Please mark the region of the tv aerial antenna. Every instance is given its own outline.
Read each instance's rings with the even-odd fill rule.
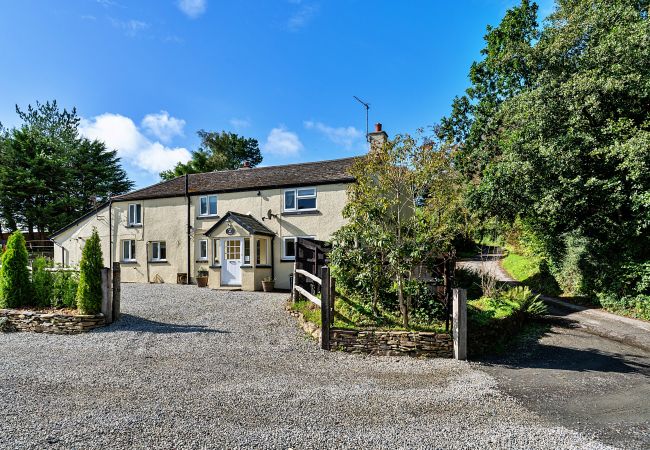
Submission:
[[[363,105],[365,107],[366,113],[366,138],[367,142],[371,142],[369,140],[369,112],[370,104],[366,102],[365,102],[358,97],[354,95],[353,94],[353,98]]]

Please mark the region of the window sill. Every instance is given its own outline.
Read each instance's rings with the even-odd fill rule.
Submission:
[[[210,219],[215,219],[221,217],[217,214],[213,214],[215,215],[200,215],[196,217],[197,220]]]
[[[126,228],[141,228],[144,226],[141,224],[130,224],[126,225]]]
[[[272,266],[268,264],[258,264],[254,267],[259,268],[272,268]]]
[[[286,258],[282,258],[281,257],[280,262],[295,262],[295,258],[290,258],[292,259]]]
[[[137,260],[123,260],[119,262],[122,264],[137,264]]]
[[[197,263],[207,263],[209,262],[208,259],[200,259],[195,261]]]
[[[242,268],[252,268],[253,266],[249,264],[243,264],[239,267]]]
[[[322,215],[322,213],[318,210],[301,210],[299,211],[285,211],[281,213],[281,216],[291,216],[310,215]]]
[[[151,264],[163,264],[168,263],[168,260],[164,259],[165,260],[153,260],[147,261]]]
[[[220,269],[221,267],[221,265],[210,265],[209,268],[214,269]]]

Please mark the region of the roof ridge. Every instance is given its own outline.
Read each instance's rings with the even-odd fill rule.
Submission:
[[[186,175],[181,175],[168,180],[163,180],[153,184],[131,191],[115,196],[111,196],[110,199],[114,199],[127,195],[129,195],[137,193],[146,189],[148,189],[164,184],[169,183],[180,178],[184,178],[185,176]]]
[[[245,168],[229,169],[217,170],[209,172],[202,172],[190,174],[189,173],[190,177],[197,175],[201,175],[217,173],[225,173],[242,170],[247,171],[251,171],[284,167],[291,167],[296,166],[317,164],[324,163],[328,163],[363,157],[365,155],[359,155],[355,156],[351,156],[342,158],[338,158],[327,160],[323,160],[302,162],[287,164],[280,164],[268,166]]]

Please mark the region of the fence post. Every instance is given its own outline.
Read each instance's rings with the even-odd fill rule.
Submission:
[[[119,262],[113,262],[112,277],[113,298],[112,312],[112,320],[117,321],[121,314],[120,310],[121,292],[121,267]]]
[[[292,288],[291,297],[292,302],[295,303],[298,299],[298,295],[296,290],[295,287],[297,285],[298,281],[297,277],[298,275],[296,272],[297,266],[296,268],[296,263],[294,260],[293,271],[293,285],[290,287]]]
[[[111,268],[101,268],[102,290],[102,302],[101,311],[104,315],[106,324],[110,324],[113,320],[112,303],[111,273]]]
[[[460,360],[467,360],[467,293],[466,289],[453,289],[453,329],[454,351],[454,358]]]
[[[320,277],[322,281],[321,288],[321,348],[325,350],[330,350],[330,293],[331,295],[330,286],[330,276],[328,267],[325,266],[321,268]]]
[[[335,319],[335,309],[336,289],[336,285],[335,278],[331,277],[331,273],[330,275],[329,281],[330,283],[329,310],[329,320],[330,328],[334,327]]]

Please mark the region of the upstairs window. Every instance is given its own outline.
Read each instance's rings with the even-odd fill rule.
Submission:
[[[217,195],[209,195],[200,197],[199,202],[199,216],[217,216]]]
[[[166,242],[162,241],[152,242],[152,254],[151,261],[166,261]]]
[[[284,192],[284,211],[307,211],[316,209],[316,205],[317,193],[316,188],[298,188],[296,189],[286,189]]]
[[[142,204],[130,204],[128,208],[128,225],[142,225]]]

